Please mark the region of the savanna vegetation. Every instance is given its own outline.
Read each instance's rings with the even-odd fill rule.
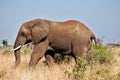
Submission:
[[[22,46],[21,55],[21,64],[15,70],[14,65],[14,54],[12,50],[11,52],[12,47],[10,46],[8,46],[8,44],[7,40],[5,40],[3,46],[0,47],[0,80],[120,80],[120,44],[116,44],[112,43],[105,45],[99,44],[97,47],[97,49],[93,44],[92,50],[87,53],[84,57],[78,57],[77,60],[78,63],[75,67],[75,62],[73,58],[69,56],[64,56],[64,57],[62,60],[60,55],[56,55],[55,58],[55,64],[53,69],[48,68],[44,57],[41,59],[35,70],[32,70],[28,69],[28,64],[32,50],[32,47],[27,45],[23,47]]]

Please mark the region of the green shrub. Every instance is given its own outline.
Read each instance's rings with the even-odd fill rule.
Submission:
[[[92,67],[92,65],[97,63],[104,64],[109,63],[109,64],[113,62],[114,61],[113,54],[109,49],[108,47],[100,44],[100,45],[97,46],[97,49],[95,45],[93,45],[93,49],[87,53],[84,57],[78,57],[77,60],[77,64],[74,71],[74,75],[76,79],[83,79],[84,77],[84,72],[86,69],[87,65],[91,65],[91,69]],[[100,70],[96,72],[98,74],[102,74],[110,72],[107,70],[109,69],[104,69]]]
[[[104,75],[109,73],[110,72],[108,68],[104,69],[102,69],[97,71],[96,74],[100,75]]]
[[[26,54],[32,53],[32,49],[30,47],[24,46],[21,48],[21,53]]]
[[[75,79],[78,79],[76,80],[81,79],[85,76],[84,71],[86,70],[87,62],[85,58],[86,57],[77,57],[77,63],[74,70],[74,75]]]
[[[65,74],[67,74],[69,78],[73,75],[73,73],[69,71],[65,71]]]
[[[99,45],[98,45],[96,49],[94,45],[93,48],[93,50],[89,51],[87,55],[86,56],[87,61],[89,62],[91,59],[91,56],[89,55],[93,55],[92,58],[93,56],[92,60],[93,58],[94,62],[98,62],[102,64],[105,63],[111,63],[115,60],[113,60],[113,55],[111,51],[109,50],[107,46]]]
[[[2,40],[2,42],[1,42],[3,46],[3,47],[7,47],[8,45],[8,41],[6,40]]]

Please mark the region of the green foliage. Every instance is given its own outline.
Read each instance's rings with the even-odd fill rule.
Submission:
[[[96,74],[100,75],[104,75],[109,73],[109,69],[108,68],[106,69],[102,69],[97,71]]]
[[[99,77],[100,77],[104,80],[120,80],[120,72],[117,72],[119,73],[112,75],[108,73],[110,73],[110,69],[108,68],[103,68],[99,70],[95,73],[99,75]],[[98,77],[97,80],[99,80]]]
[[[84,71],[86,70],[87,62],[85,58],[86,57],[77,57],[77,65],[75,66],[74,73],[75,79],[81,79],[85,76]]]
[[[84,76],[85,75],[83,70],[80,69],[80,71],[79,69],[75,75],[75,79],[82,79]]]
[[[65,74],[67,74],[69,78],[72,76],[72,72],[68,71],[65,71]]]
[[[6,40],[2,40],[2,42],[1,42],[3,46],[3,47],[7,47],[8,45],[8,41]]]
[[[86,55],[87,61],[91,60],[90,56],[92,53],[93,57],[94,62],[98,62],[102,64],[105,63],[112,63],[114,61],[113,58],[113,54],[112,53],[107,46],[99,45],[98,45],[96,50],[95,46],[93,46],[93,50],[89,51],[90,52]]]
[[[21,53],[26,54],[32,53],[32,51],[31,47],[25,46],[24,45],[21,49]]]

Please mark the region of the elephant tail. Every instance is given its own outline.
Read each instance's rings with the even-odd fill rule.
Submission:
[[[97,39],[95,35],[93,34],[90,38],[92,42],[94,40],[96,48],[97,48]]]

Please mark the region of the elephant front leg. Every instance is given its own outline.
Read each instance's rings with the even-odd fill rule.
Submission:
[[[30,68],[35,68],[36,65],[39,61],[44,55],[48,47],[48,41],[47,40],[43,42],[41,42],[38,44],[36,44],[32,53],[29,65]]]

